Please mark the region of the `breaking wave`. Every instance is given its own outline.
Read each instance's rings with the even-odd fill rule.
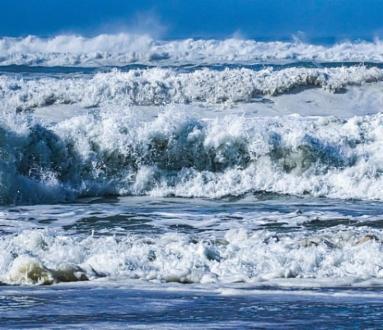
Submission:
[[[226,68],[222,71],[205,68],[189,72],[159,68],[136,69],[125,72],[114,70],[110,72],[91,75],[48,77],[36,77],[32,79],[4,75],[0,76],[0,97],[3,101],[3,105],[11,109],[23,110],[55,104],[71,104],[78,103],[82,106],[89,107],[112,104],[125,106],[132,105],[160,105],[174,103],[184,103],[198,102],[213,104],[243,102],[250,102],[256,98],[266,95],[272,96],[312,88],[322,88],[331,92],[340,92],[349,86],[383,80],[383,70],[376,67],[353,66],[349,67],[325,68],[286,68],[279,71],[269,67],[258,71],[245,68],[230,69]]]
[[[61,66],[86,66],[125,65],[131,63],[198,63],[235,63],[244,62],[251,63],[308,61],[323,62],[383,62],[383,45],[382,41],[368,42],[344,42],[329,46],[317,45],[300,42],[259,42],[252,40],[229,39],[223,40],[198,40],[190,39],[170,41],[157,41],[146,35],[121,34],[109,35],[105,34],[90,38],[73,35],[60,35],[50,38],[41,38],[34,36],[19,38],[1,37],[0,42],[0,65],[7,65],[15,64],[24,65]]]
[[[241,229],[228,230],[221,238],[213,235],[207,238],[179,233],[168,233],[158,236],[122,235],[118,237],[114,236],[73,236],[36,230],[0,237],[0,282],[8,284],[47,284],[88,280],[92,280],[103,277],[110,279],[137,279],[145,281],[153,281],[191,283],[255,283],[260,284],[281,283],[288,278],[292,284],[294,279],[301,281],[308,280],[311,285],[333,286],[342,285],[356,285],[365,281],[373,281],[382,284],[383,274],[383,258],[382,231],[365,227],[359,228],[337,227],[312,233],[308,232],[276,233],[268,231],[259,231],[251,232]]]
[[[229,195],[240,195],[248,192],[263,191],[287,194],[306,194],[339,198],[383,199],[383,164],[381,151],[383,147],[383,115],[379,114],[342,120],[329,117],[314,118],[302,117],[297,115],[271,118],[244,118],[236,116],[225,116],[212,120],[202,120],[173,109],[162,113],[156,118],[144,122],[135,111],[107,111],[74,117],[55,124],[44,124],[26,115],[2,115],[0,127],[0,200],[1,204],[18,203],[41,203],[72,200],[84,196],[125,195],[150,195],[218,198]]]

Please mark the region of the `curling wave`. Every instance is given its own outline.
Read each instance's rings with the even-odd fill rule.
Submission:
[[[253,191],[264,191],[287,194],[307,194],[339,198],[383,199],[383,164],[381,152],[383,145],[383,115],[379,114],[342,120],[329,117],[313,118],[290,116],[271,118],[245,118],[230,116],[209,120],[203,120],[191,117],[183,112],[174,110],[161,113],[157,118],[145,122],[132,111],[104,112],[79,116],[51,125],[40,123],[26,115],[2,115],[0,127],[0,200],[2,204],[15,203],[39,203],[71,200],[83,196],[124,195],[150,195],[218,198],[228,195],[239,195]]]

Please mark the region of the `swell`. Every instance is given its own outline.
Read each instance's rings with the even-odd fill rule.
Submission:
[[[39,123],[25,115],[3,116],[0,131],[0,200],[1,204],[18,203],[42,203],[73,200],[85,196],[126,195],[149,195],[217,198],[229,195],[238,196],[247,192],[263,191],[287,194],[306,194],[339,198],[382,199],[383,170],[380,151],[383,144],[383,116],[379,114],[342,120],[331,118],[307,118],[296,116],[269,118],[243,118],[228,116],[209,121],[191,117],[183,112],[173,110],[162,113],[155,119],[144,121],[134,112],[104,112],[75,117],[53,125]]]
[[[7,65],[17,64],[22,65],[57,66],[86,66],[125,65],[131,63],[176,63],[181,64],[200,63],[238,63],[242,62],[251,63],[290,62],[304,61],[327,62],[383,62],[383,45],[381,41],[369,42],[344,42],[328,46],[309,44],[297,41],[293,42],[258,42],[254,40],[243,40],[234,38],[221,40],[199,40],[191,39],[167,41],[154,40],[149,35],[120,34],[110,35],[104,34],[89,38],[73,35],[58,35],[51,38],[42,38],[34,36],[30,36],[23,38],[14,38],[4,37],[0,38],[0,65]]]
[[[98,73],[94,75],[75,75],[54,77],[0,76],[0,99],[5,107],[12,109],[23,110],[55,104],[79,104],[86,107],[92,107],[104,105],[160,105],[173,103],[184,104],[195,102],[213,104],[251,102],[255,99],[266,95],[273,96],[299,91],[310,88],[321,88],[330,92],[342,92],[349,86],[381,81],[383,77],[383,70],[376,67],[352,66],[350,67],[322,68],[286,68],[279,70],[275,70],[271,67],[258,70],[243,68],[216,70],[206,68],[188,72],[183,72],[179,70],[158,68],[135,69],[125,72],[115,70],[105,73]]]

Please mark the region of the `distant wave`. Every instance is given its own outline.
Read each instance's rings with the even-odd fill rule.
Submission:
[[[328,46],[309,44],[301,42],[259,42],[252,40],[231,39],[219,40],[197,40],[191,39],[167,41],[155,40],[146,35],[121,34],[109,35],[105,34],[90,38],[72,35],[60,35],[49,38],[41,38],[34,36],[30,36],[23,38],[14,38],[4,37],[0,38],[0,65],[20,64],[25,65],[58,66],[103,66],[107,65],[118,66],[134,63],[225,63],[258,63],[281,62],[314,61],[319,62],[383,62],[383,45],[382,41],[370,42],[344,42]]]
[[[381,152],[383,145],[383,115],[379,114],[342,120],[333,118],[308,118],[297,116],[270,118],[245,118],[226,116],[209,121],[194,118],[176,110],[163,113],[148,122],[139,119],[140,114],[129,111],[105,112],[74,117],[53,125],[46,125],[36,122],[26,115],[2,115],[0,123],[0,203],[32,203],[72,200],[82,196],[125,195],[150,195],[218,198],[229,195],[240,195],[248,192],[263,191],[287,194],[306,194],[339,198],[383,199],[383,172]]]
[[[123,106],[134,105],[159,105],[175,103],[184,104],[195,102],[213,104],[244,102],[249,102],[258,97],[266,95],[273,96],[311,88],[322,88],[331,92],[341,92],[349,86],[383,80],[383,70],[376,67],[353,66],[349,67],[323,68],[286,68],[278,71],[268,67],[257,71],[245,68],[231,69],[220,71],[206,68],[188,72],[172,69],[158,68],[138,69],[122,72],[116,70],[106,73],[100,73],[93,75],[65,75],[58,77],[35,77],[31,79],[6,75],[0,75],[0,99],[4,108],[22,110],[56,104],[79,104],[86,107],[91,107],[111,104]]]

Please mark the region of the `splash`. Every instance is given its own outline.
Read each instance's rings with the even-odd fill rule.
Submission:
[[[9,284],[48,284],[98,279],[104,277],[116,280],[131,280],[210,284],[215,283],[229,283],[282,284],[288,279],[293,285],[305,280],[306,285],[313,286],[356,285],[360,283],[373,280],[375,284],[382,283],[383,273],[381,267],[376,266],[382,263],[382,231],[365,228],[336,227],[312,233],[308,232],[276,233],[265,231],[250,232],[242,228],[226,231],[222,238],[211,234],[209,238],[178,233],[168,233],[158,236],[123,235],[118,237],[112,236],[93,237],[63,235],[46,231],[25,231],[16,235],[0,237],[0,281]]]
[[[376,67],[352,66],[344,67],[315,69],[311,68],[288,68],[280,70],[276,70],[270,67],[258,71],[244,68],[240,69],[227,69],[220,71],[206,68],[188,72],[184,72],[173,69],[154,68],[142,69],[136,69],[125,72],[114,70],[107,73],[99,73],[90,76],[86,75],[64,77],[39,77],[32,79],[4,75],[0,77],[0,97],[3,101],[3,108],[21,110],[26,110],[56,104],[77,104],[83,107],[90,107],[114,105],[122,107],[133,105],[153,105],[198,103],[214,105],[224,104],[248,103],[264,96],[276,96],[316,88],[321,88],[331,93],[342,92],[351,86],[383,81],[383,70]]]
[[[17,64],[22,65],[63,66],[91,66],[95,67],[108,65],[119,66],[134,63],[176,63],[180,64],[223,63],[260,63],[310,61],[319,62],[383,62],[383,45],[381,41],[351,43],[353,42],[344,42],[328,46],[309,44],[298,41],[292,42],[258,42],[254,40],[246,40],[234,38],[222,40],[201,40],[190,39],[167,41],[156,40],[147,35],[127,34],[121,33],[119,34],[104,34],[89,38],[73,35],[60,35],[50,38],[42,38],[34,36],[30,36],[23,38],[12,38],[4,37],[0,39],[0,65],[7,65]]]
[[[127,195],[147,195],[218,198],[229,195],[235,196],[250,192],[263,191],[286,194],[306,194],[336,198],[382,199],[382,160],[381,155],[383,118],[381,114],[351,118],[344,120],[328,117],[317,118],[303,117],[297,115],[271,118],[227,116],[211,120],[204,120],[188,115],[184,111],[164,111],[156,118],[144,122],[136,111],[108,111],[74,117],[55,124],[48,125],[32,119],[26,115],[3,116],[0,132],[0,199],[2,204],[13,203],[38,203],[71,200],[84,196]]]

